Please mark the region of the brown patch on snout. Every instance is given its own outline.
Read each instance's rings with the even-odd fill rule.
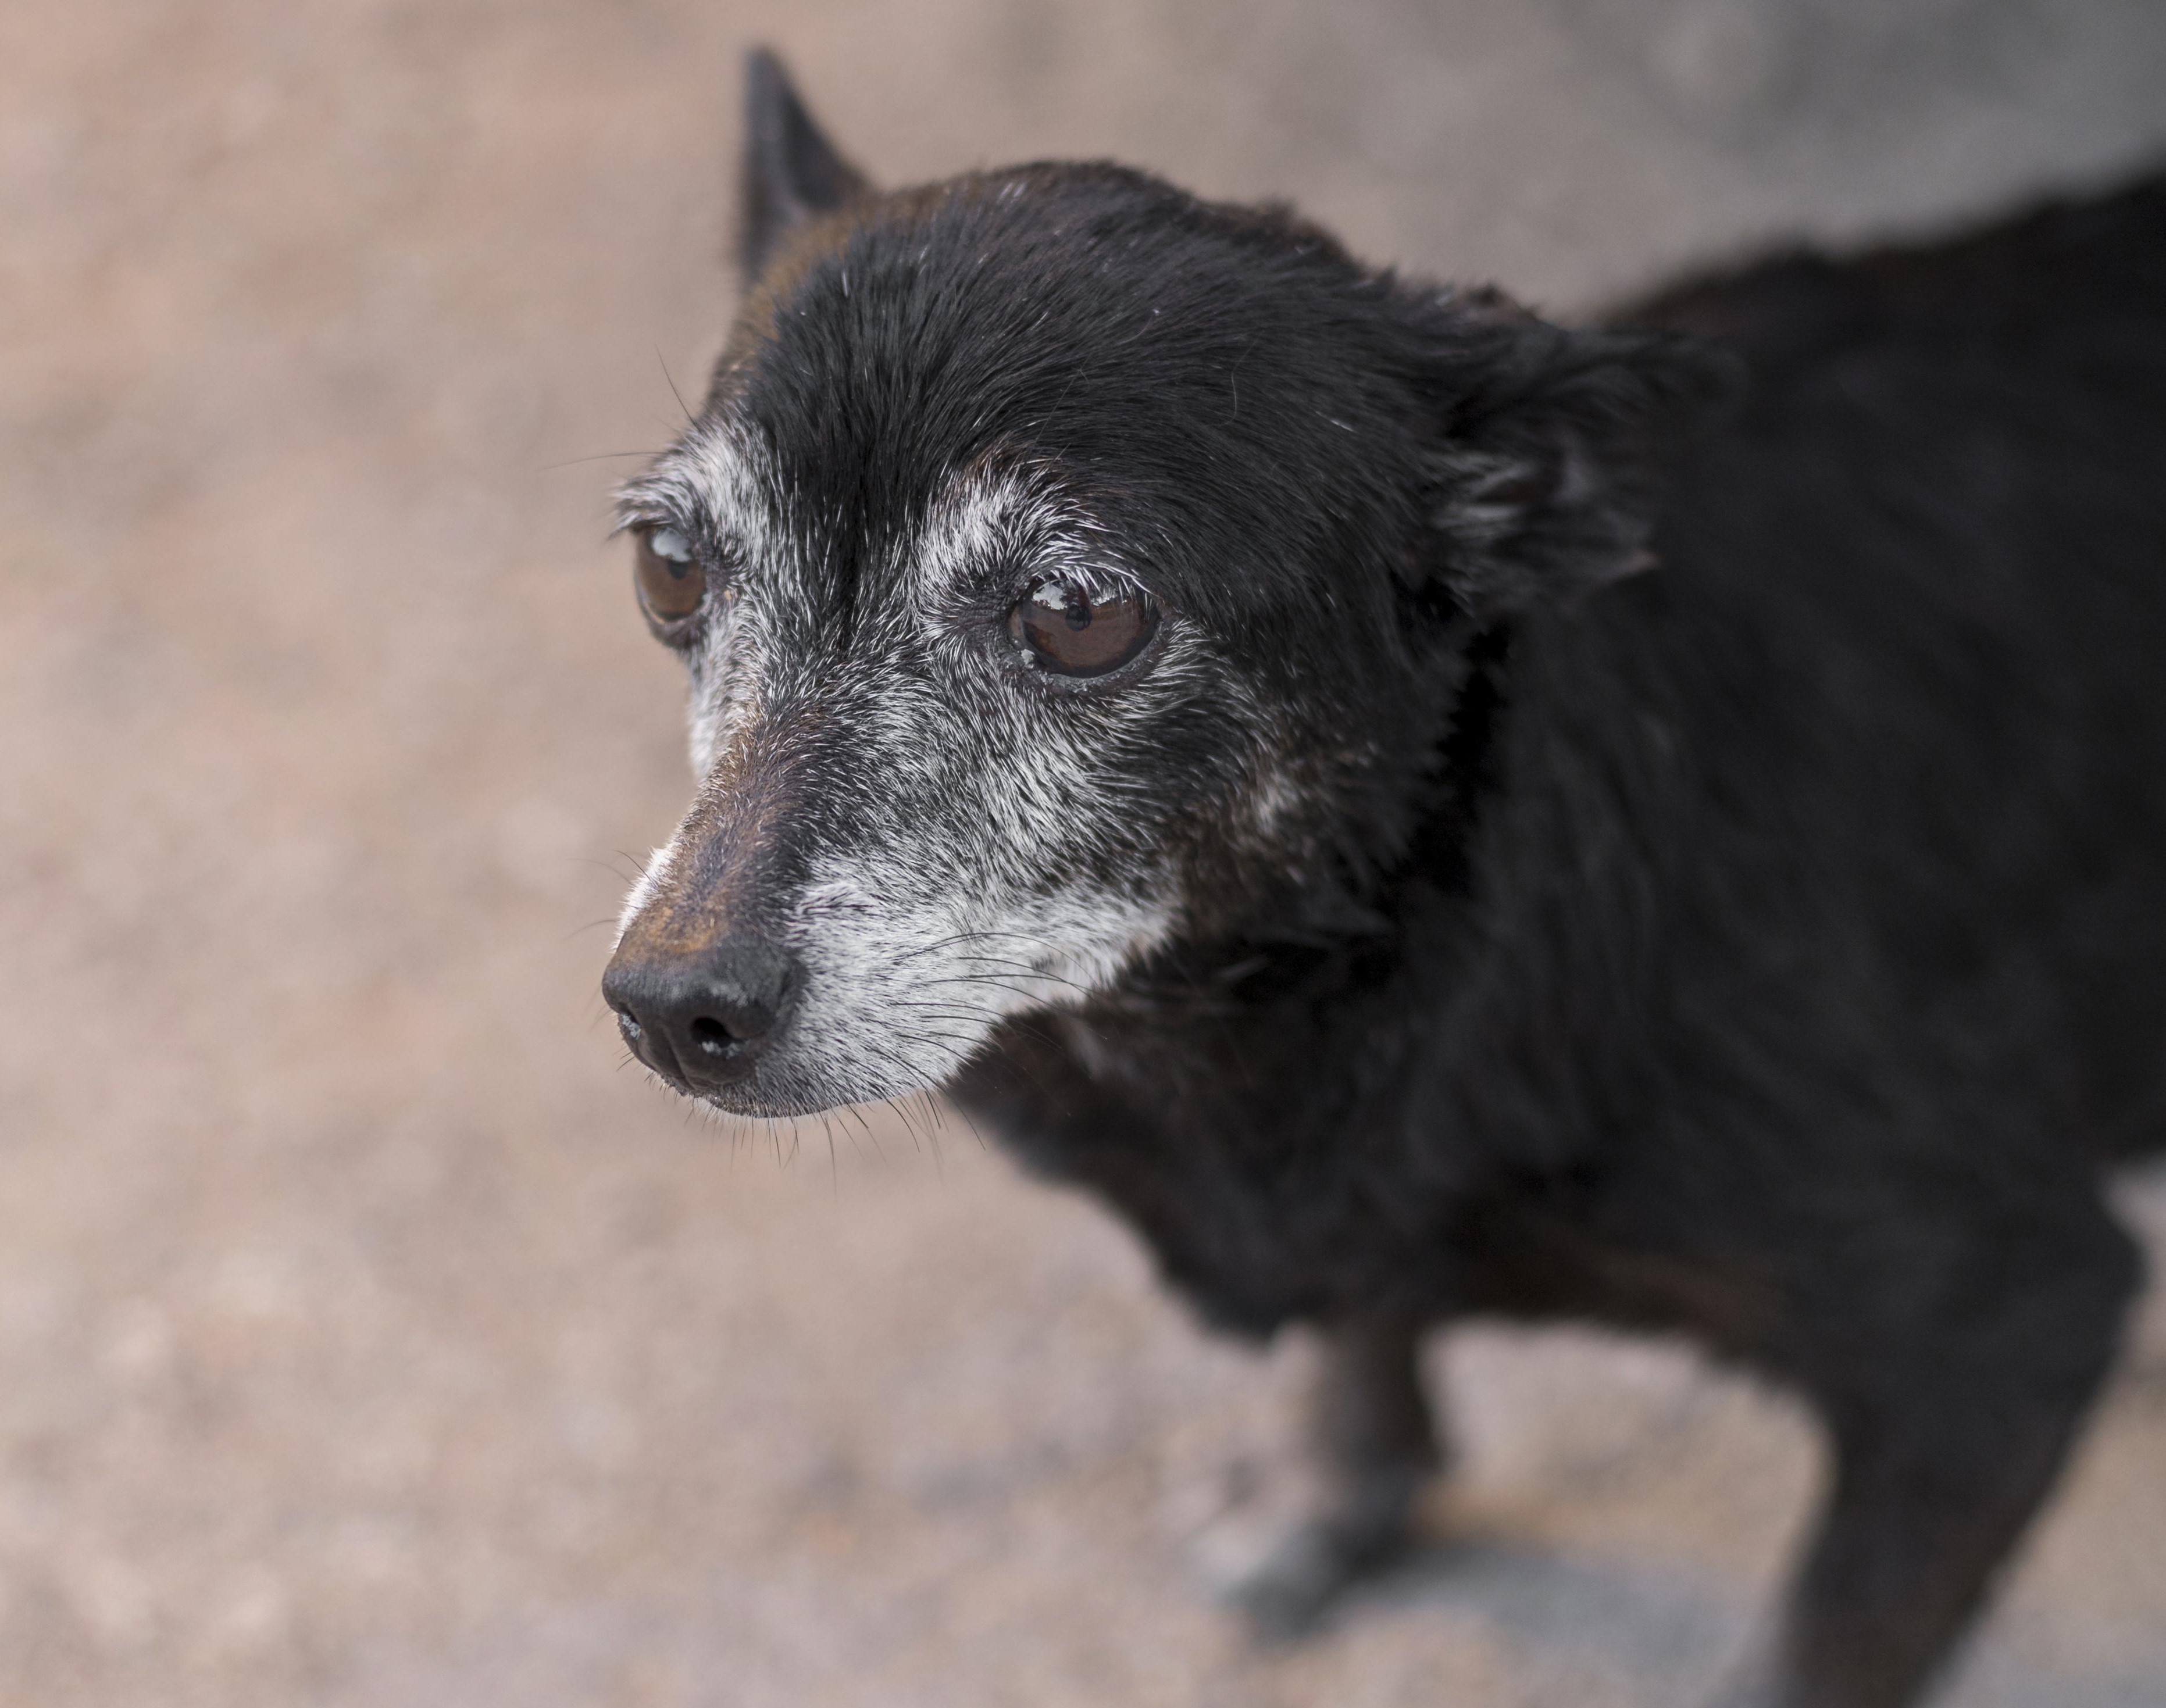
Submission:
[[[673,843],[669,863],[626,929],[602,981],[603,993],[634,1056],[680,1089],[698,1094],[718,1094],[753,1078],[759,1061],[785,1033],[802,981],[801,969],[783,941],[783,926],[802,864],[787,828],[801,807],[794,766],[742,743],[711,774]]]
[[[639,953],[697,954],[736,935],[779,933],[799,863],[789,831],[803,801],[795,768],[741,744],[711,772],[672,842],[670,863],[622,936],[619,953],[637,944]]]

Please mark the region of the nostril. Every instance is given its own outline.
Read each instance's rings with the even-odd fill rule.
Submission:
[[[774,1011],[763,1004],[749,1004],[728,1009],[722,1015],[702,1014],[692,1018],[686,1030],[694,1046],[707,1055],[718,1056],[727,1054],[733,1046],[758,1039],[773,1028]]]
[[[727,943],[697,956],[646,957],[621,950],[604,979],[603,994],[618,1023],[623,1041],[635,1057],[682,1089],[705,1094],[745,1078],[787,1027],[800,976],[787,954],[756,941]]]

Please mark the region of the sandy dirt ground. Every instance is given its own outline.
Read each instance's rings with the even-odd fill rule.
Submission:
[[[1799,1415],[1669,1347],[1473,1328],[1435,1349],[1466,1461],[1425,1550],[1305,1647],[1259,1650],[1198,1589],[1195,1541],[1269,1464],[1298,1345],[1259,1357],[1203,1339],[1158,1291],[1135,1245],[1088,1205],[1021,1182],[966,1133],[901,1122],[733,1141],[628,1073],[594,991],[621,883],[685,799],[674,666],[643,635],[604,519],[617,455],[658,445],[715,346],[741,50],[779,42],[846,144],[890,182],[1023,156],[1120,155],[1218,194],[1289,193],[1375,256],[1506,285],[1564,311],[1691,259],[1790,233],[1848,236],[1943,221],[2042,186],[2095,182],[2166,148],[2166,7],[2090,0],[1645,0],[783,3],[22,0],[0,12],[0,1703],[479,1708],[1519,1705],[1677,1708],[1744,1638],[1819,1474]],[[2166,1701],[2166,1332],[2155,1306],[2095,1431],[1949,1700],[1967,1708],[2131,1708]],[[2159,1188],[2128,1194],[2166,1247]]]

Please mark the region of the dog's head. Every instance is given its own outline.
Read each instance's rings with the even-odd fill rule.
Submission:
[[[696,798],[630,896],[605,992],[635,1053],[676,1085],[745,1115],[797,1114],[938,1084],[1018,1010],[1089,1000],[1174,941],[1313,925],[1401,854],[1415,825],[1468,636],[1532,602],[1575,597],[1644,561],[1652,478],[1667,419],[1701,389],[1704,366],[1665,340],[1563,332],[1487,293],[1415,288],[1356,263],[1331,239],[1282,211],[1206,204],[1144,175],[1107,166],[1034,165],[881,196],[821,138],[772,58],[752,61],[740,317],[698,419],[621,497],[647,619],[688,666]]]

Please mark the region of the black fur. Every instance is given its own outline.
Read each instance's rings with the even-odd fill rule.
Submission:
[[[864,178],[827,142],[795,93],[779,60],[763,49],[748,56],[746,84],[746,144],[740,186],[739,266],[748,277],[762,271],[789,233],[858,198],[868,192]]]
[[[1429,1450],[1407,1374],[1419,1327],[1482,1312],[1677,1330],[1802,1392],[1831,1432],[1837,1477],[1781,1632],[1735,1699],[1766,1708],[1894,1708],[1915,1698],[2048,1487],[2111,1357],[2138,1262],[2100,1202],[2100,1169],[2166,1139],[2166,185],[2045,211],[1962,243],[1831,261],[1800,256],[1682,287],[1581,331],[1543,324],[1491,293],[1434,291],[1371,270],[1286,212],[1215,207],[1117,167],[1038,166],[848,205],[816,242],[774,209],[843,203],[826,166],[795,189],[755,117],[754,167],[782,186],[753,196],[745,249],[760,277],[712,398],[786,457],[806,514],[843,519],[818,603],[842,651],[881,554],[954,469],[1004,456],[1051,461],[1264,709],[1246,720],[1207,695],[1169,703],[1146,750],[1107,756],[1133,783],[1100,876],[1171,850],[1186,904],[1176,938],[1083,1003],[1013,1015],[952,1079],[950,1096],[1043,1173],[1092,1189],[1143,1231],[1168,1277],[1214,1323],[1255,1336],[1303,1320],[1340,1338],[1321,1444],[1349,1494],[1302,1542],[1308,1578],[1266,1575],[1260,1602],[1298,1616],[1390,1537]],[[1298,802],[1265,836],[1244,813],[1264,749]]]

